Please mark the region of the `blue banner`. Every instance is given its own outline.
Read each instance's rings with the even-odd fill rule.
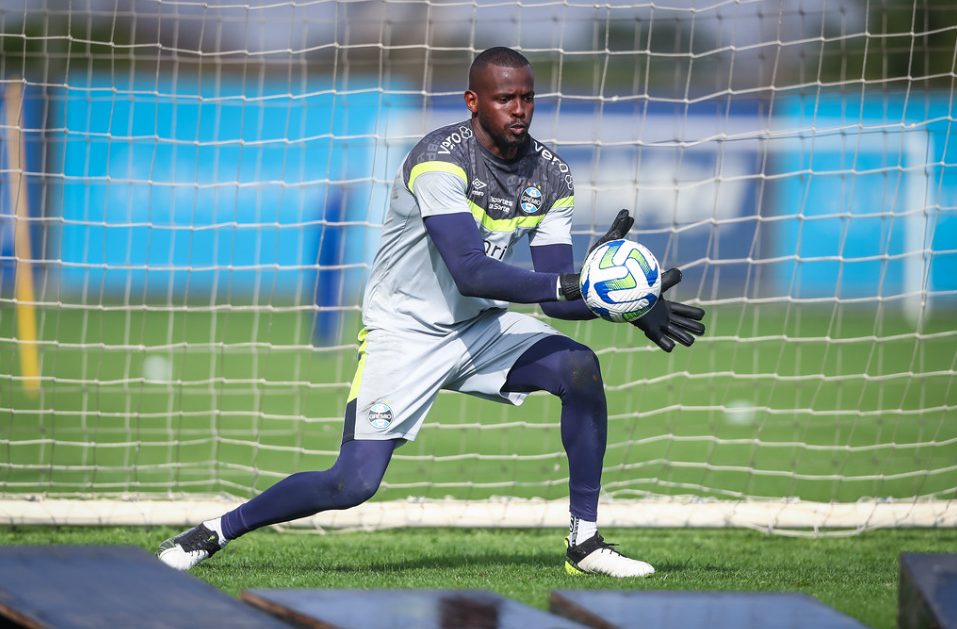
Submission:
[[[946,294],[957,289],[957,217],[952,210],[957,204],[957,148],[952,130],[954,117],[952,100],[948,94],[911,93],[891,95],[818,94],[780,99],[778,103],[771,164],[769,171],[775,264],[773,268],[777,294],[803,298],[837,297],[848,299],[890,298],[919,302],[922,292]]]

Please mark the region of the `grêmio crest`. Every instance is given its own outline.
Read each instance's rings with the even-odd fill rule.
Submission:
[[[528,186],[522,193],[519,202],[520,209],[526,214],[533,214],[541,208],[543,201],[543,193],[537,186]]]

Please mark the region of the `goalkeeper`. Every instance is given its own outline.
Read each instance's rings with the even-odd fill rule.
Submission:
[[[528,135],[534,109],[534,79],[528,60],[512,49],[497,47],[479,53],[470,67],[465,101],[471,119],[430,132],[408,154],[393,186],[382,238],[364,295],[358,366],[346,406],[342,444],[337,461],[329,470],[294,473],[236,509],[163,542],[158,557],[173,568],[187,570],[220,550],[227,542],[260,527],[361,504],[375,495],[395,448],[415,438],[440,389],[452,390],[518,406],[530,392],[543,390],[561,398],[561,436],[569,467],[570,523],[564,568],[571,574],[594,573],[620,577],[641,577],[654,573],[652,565],[620,554],[598,534],[598,500],[607,429],[607,408],[598,359],[589,348],[565,336],[538,319],[507,311],[508,303],[538,303],[551,318],[584,320],[595,318],[581,298],[570,237],[574,199],[572,174],[559,156]],[[662,275],[662,296],[648,313],[633,323],[664,351],[672,351],[676,342],[688,346],[703,332],[703,310],[667,300],[663,295],[682,278],[673,268]],[[535,271],[508,265],[513,243],[527,235]],[[600,242],[624,237],[634,221],[623,209]]]

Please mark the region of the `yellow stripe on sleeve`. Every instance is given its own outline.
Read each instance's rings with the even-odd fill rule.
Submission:
[[[568,196],[557,199],[551,206],[551,209],[563,208],[570,207],[574,207],[575,201],[573,196]]]
[[[458,177],[467,185],[467,175],[465,170],[461,167],[449,162],[439,161],[429,161],[420,163],[415,166],[411,169],[407,187],[410,192],[414,192],[414,185],[415,181],[420,175],[431,172],[445,172],[450,173]]]

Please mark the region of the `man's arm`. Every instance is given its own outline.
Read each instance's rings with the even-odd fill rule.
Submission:
[[[570,238],[572,203],[561,208],[551,223],[542,222],[530,243],[533,264],[536,271],[555,272],[560,274],[560,284],[563,288],[563,294],[569,297],[569,302],[542,304],[542,310],[546,315],[556,318],[570,320],[588,320],[597,318],[580,298],[580,274],[574,266],[573,251]],[[627,210],[621,209],[607,232],[592,245],[590,251],[608,241],[624,238],[635,222]]]
[[[573,248],[571,244],[550,244],[552,245],[532,246],[530,250],[534,268],[538,272],[565,274],[577,272],[574,267]],[[590,311],[582,298],[572,301],[550,302],[541,302],[542,312],[551,317],[568,320],[588,320],[596,318],[595,314]]]
[[[538,303],[555,302],[558,298],[558,272],[532,272],[486,256],[483,241],[471,213],[456,213],[427,216],[423,219],[428,234],[449,270],[458,289],[463,295],[507,301],[515,303]]]
[[[481,236],[470,213],[455,212],[425,216],[423,220],[427,232],[450,272],[460,293],[466,296],[480,297],[518,303],[540,303],[547,314],[556,318],[582,320],[595,318],[581,299],[578,274],[575,270],[571,244],[540,245],[531,247],[535,271],[529,271],[486,256]],[[621,237],[631,226],[633,220],[624,209],[616,219],[612,227],[599,243]]]
[[[558,300],[558,274],[529,272],[486,256],[483,240],[467,203],[465,171],[458,165],[442,163],[413,168],[413,175],[408,182],[409,190],[415,195],[427,234],[450,272],[458,290],[462,295],[522,303],[535,303]],[[416,168],[422,171],[416,175]]]

